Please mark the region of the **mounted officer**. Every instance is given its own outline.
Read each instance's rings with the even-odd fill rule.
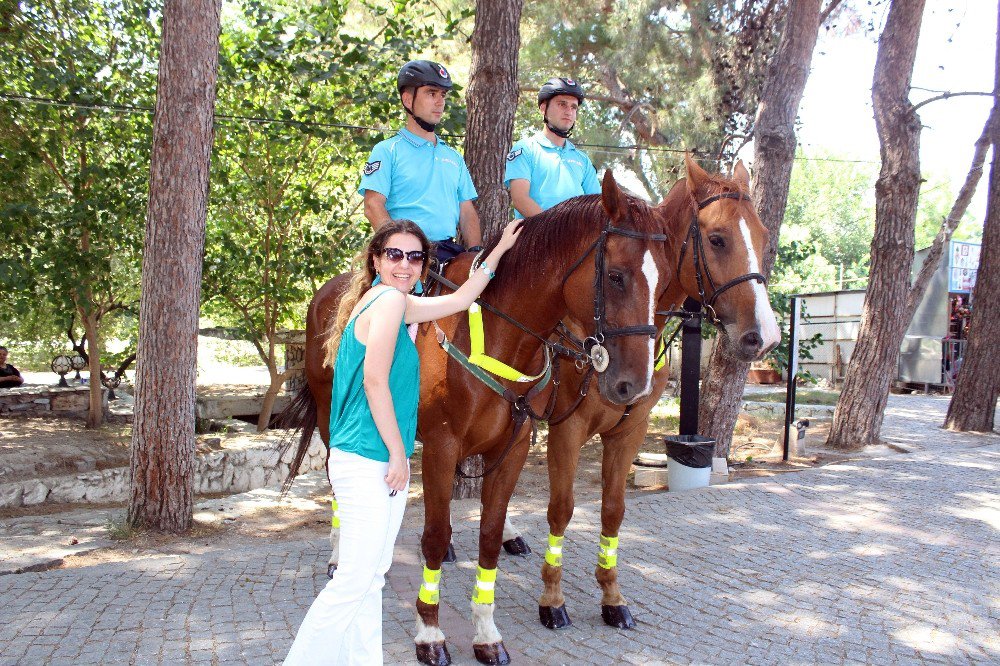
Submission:
[[[575,125],[579,108],[584,103],[585,95],[581,85],[572,78],[552,77],[538,91],[538,107],[543,117],[543,128],[534,135],[515,143],[507,157],[504,185],[509,189],[517,218],[534,215],[572,197],[587,194],[598,194],[602,190],[593,165],[587,155],[575,147],[568,139]]]
[[[409,219],[415,222],[435,245],[438,260],[443,262],[466,250],[455,239],[458,229],[465,244],[477,250],[481,243],[480,221],[473,202],[478,196],[467,167],[461,155],[441,140],[434,132],[445,110],[447,96],[454,84],[444,65],[427,60],[415,60],[405,64],[397,76],[397,86],[403,108],[407,115],[406,126],[394,136],[376,145],[364,167],[358,192],[364,196],[364,213],[374,230],[393,219]]]

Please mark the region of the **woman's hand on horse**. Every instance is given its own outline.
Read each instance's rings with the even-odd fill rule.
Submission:
[[[395,456],[390,453],[389,467],[385,480],[391,491],[402,491],[406,489],[409,481],[409,468],[405,456]]]
[[[523,227],[523,220],[514,220],[507,224],[499,241],[496,247],[502,251],[512,248]]]

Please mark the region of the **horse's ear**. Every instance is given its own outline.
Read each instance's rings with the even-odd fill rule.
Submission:
[[[750,174],[742,160],[738,160],[733,170],[732,180],[734,180],[744,191],[749,191],[750,187]]]
[[[602,184],[602,204],[609,216],[613,220],[620,220],[625,214],[627,202],[625,195],[618,186],[613,176],[612,172],[609,168],[605,173]]]
[[[686,176],[689,184],[690,190],[696,197],[699,192],[703,192],[705,188],[711,179],[709,174],[697,164],[689,152],[685,153],[685,160]]]

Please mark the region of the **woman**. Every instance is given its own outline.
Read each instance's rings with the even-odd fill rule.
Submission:
[[[337,500],[341,533],[339,565],[335,573],[309,609],[284,664],[382,664],[382,590],[405,507],[409,473],[409,460],[414,448],[419,390],[419,363],[416,348],[406,326],[445,317],[467,309],[486,287],[502,255],[513,245],[520,230],[520,221],[508,224],[496,246],[458,291],[444,296],[417,298],[411,294],[426,274],[430,244],[421,229],[406,219],[386,223],[375,232],[364,253],[364,270],[359,270],[341,301],[325,347],[327,364],[334,367],[330,430],[329,476]]]

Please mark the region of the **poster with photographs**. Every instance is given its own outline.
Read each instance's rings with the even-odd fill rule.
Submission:
[[[959,241],[952,241],[950,251],[949,280],[949,291],[953,293],[970,293],[975,284],[981,249],[979,244]]]

